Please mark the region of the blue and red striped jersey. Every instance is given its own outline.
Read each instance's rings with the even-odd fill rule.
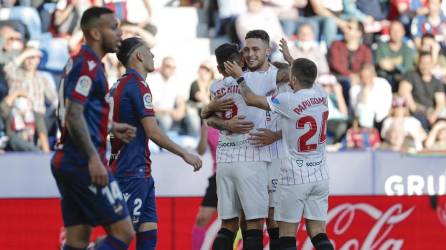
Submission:
[[[68,100],[84,105],[84,115],[90,135],[90,137],[102,160],[106,165],[106,144],[109,121],[109,105],[106,98],[109,89],[103,66],[100,60],[91,48],[84,44],[78,54],[70,58],[64,69],[59,88],[59,94],[58,121],[61,132],[61,137],[56,147],[56,152],[53,157],[52,162],[55,167],[69,168],[78,167],[88,167],[88,157],[84,152],[75,145],[66,127],[65,120],[65,107]]]
[[[150,152],[148,144],[149,140],[145,133],[141,120],[146,117],[153,117],[154,113],[152,101],[152,96],[149,88],[140,74],[135,70],[131,68],[118,81],[112,88],[110,92],[113,102],[112,108],[113,116],[113,121],[121,123],[126,123],[136,127],[137,131],[136,137],[129,143],[125,143],[118,139],[112,137],[111,141],[112,147],[112,155],[110,160],[110,164],[113,175],[117,178],[142,178],[151,176],[151,167]]]

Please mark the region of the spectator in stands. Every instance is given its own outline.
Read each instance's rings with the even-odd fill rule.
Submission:
[[[426,15],[428,12],[428,8],[424,5],[429,1],[419,0],[390,0],[388,19],[392,21],[398,20],[404,25],[405,29],[407,35],[411,34],[411,24],[412,20],[415,15]]]
[[[237,18],[236,23],[236,28],[238,36],[241,42],[245,40],[245,36],[248,31],[256,29],[260,29],[264,30],[268,33],[270,37],[272,42],[278,44],[280,40],[284,37],[284,33],[277,16],[271,9],[264,7],[262,0],[247,0],[248,11],[242,14]]]
[[[23,91],[11,91],[1,104],[2,115],[6,121],[6,132],[9,139],[9,148],[14,151],[41,151],[34,141],[36,130],[36,123],[31,101]]]
[[[283,28],[284,32],[286,36],[290,37],[294,36],[300,25],[307,23],[307,21],[303,15],[302,11],[308,4],[308,0],[268,0],[264,2],[270,5],[275,11],[278,17]]]
[[[336,78],[332,76],[327,78],[328,74],[324,76],[319,76],[317,82],[322,85],[324,89],[327,93],[328,99],[327,98],[328,103],[329,113],[327,124],[327,144],[332,144],[340,142],[347,130],[348,126],[348,109],[342,92],[342,88],[340,84],[336,82]]]
[[[345,29],[343,29],[344,37],[344,41],[337,41],[333,42],[329,50],[329,64],[333,75],[334,73],[343,87],[344,95],[347,99],[349,103],[349,91],[350,87],[359,83],[359,70],[366,64],[371,64],[373,60],[371,50],[361,42],[364,32],[362,24],[356,20],[350,18]]]
[[[429,133],[425,142],[425,148],[428,150],[440,150],[445,151],[446,149],[446,121],[438,121],[433,127]]]
[[[377,72],[379,76],[384,78],[388,80],[392,87],[392,92],[397,92],[399,83],[402,79],[403,74],[413,69],[413,60],[414,52],[404,41],[404,37],[405,33],[403,25],[398,21],[393,21],[390,26],[390,42],[383,42],[378,45],[376,52]]]
[[[432,75],[433,60],[431,53],[421,52],[419,59],[418,67],[416,71],[411,71],[405,74],[404,79],[400,84],[398,92],[403,97],[404,97],[410,110],[415,117],[419,119],[426,131],[437,121],[445,106],[445,96],[444,87],[442,83]]]
[[[298,58],[303,57],[314,61],[317,66],[319,75],[330,74],[329,70],[328,63],[324,54],[321,52],[319,43],[316,39],[312,26],[309,24],[302,24],[299,28],[297,35],[298,39],[293,45],[295,46],[290,46],[290,51],[292,58]]]
[[[179,91],[181,84],[175,75],[176,64],[174,58],[170,57],[165,57],[162,61],[161,67],[159,71],[149,75],[147,81],[151,89],[153,96],[155,96],[153,103],[156,117],[160,127],[166,132],[173,129],[174,127],[179,130],[182,124],[182,122],[186,114],[186,100]]]
[[[379,0],[356,0],[354,1],[353,1],[357,7],[357,9],[367,16],[373,18],[373,20],[377,21],[381,21],[386,20],[387,14],[387,9],[381,7],[381,1]]]
[[[306,14],[307,18],[311,23],[315,23],[318,32],[315,32],[320,36],[319,39],[325,41],[326,41],[327,47],[330,47],[333,41],[335,41],[337,36],[338,28],[343,29],[347,28],[348,24],[347,21],[343,20],[341,17],[344,11],[344,7],[343,0],[309,0],[309,3],[307,7]]]
[[[343,6],[345,18],[350,18],[355,19],[359,21],[365,25],[373,23],[375,21],[374,17],[363,12],[358,8],[356,0],[343,0]],[[367,2],[372,3],[377,1],[370,0]]]
[[[441,8],[441,0],[428,0],[428,15],[419,15],[414,19],[413,19],[411,27],[412,35],[414,38],[415,43],[418,49],[420,47],[421,39],[422,35],[427,33],[431,34],[440,42],[444,44],[444,38],[446,34],[445,29],[446,22],[446,18],[443,14]]]
[[[364,128],[359,125],[358,119],[354,119],[352,128],[348,129],[344,143],[345,144],[344,148],[348,149],[361,150],[370,149],[374,150],[380,145],[381,141],[379,133],[376,128]]]
[[[376,76],[374,65],[370,64],[365,64],[360,71],[360,84],[351,87],[350,92],[350,102],[356,116],[361,127],[369,128],[374,127],[375,124],[381,124],[384,119],[388,116],[391,107],[392,99],[392,94],[391,87],[387,80]],[[376,126],[380,129],[380,125]]]
[[[57,104],[57,94],[55,89],[55,85],[52,79],[38,71],[37,72],[37,67],[40,61],[41,53],[39,50],[32,48],[27,48],[26,50],[11,62],[6,65],[4,69],[7,81],[10,91],[23,91],[32,103],[32,109],[35,113],[34,115],[37,128],[39,141],[42,146],[43,151],[48,152],[50,151],[49,147],[47,126],[45,120],[46,109],[45,102],[46,100],[54,108]]]
[[[426,133],[418,120],[410,115],[410,111],[403,97],[395,96],[392,101],[392,108],[390,112],[390,116],[384,121],[381,132],[381,135],[384,141],[381,149],[389,149],[395,151],[407,151],[410,147],[419,150],[423,148],[422,144],[426,137]]]
[[[92,2],[96,2],[89,0],[61,0],[57,2],[55,13],[54,11],[53,15],[52,22],[50,26],[50,30],[55,37],[60,37],[64,38],[68,41],[68,45],[71,52],[74,52],[79,49],[83,37],[82,33],[80,29],[79,21],[82,14],[85,10],[92,6]]]
[[[418,51],[414,57],[414,62],[415,66],[418,62],[420,52],[426,52],[431,54],[433,63],[432,74],[439,79],[445,82],[446,74],[446,48],[441,47],[439,42],[435,39],[433,35],[429,34],[424,34],[421,39],[420,47]]]
[[[214,37],[212,36],[219,35],[227,35],[230,41],[234,43],[240,43],[236,30],[236,20],[241,14],[246,12],[246,8],[247,8],[245,0],[214,0],[218,2],[217,3],[218,14],[216,18],[215,29],[210,28],[209,32],[209,36]],[[214,8],[214,6],[210,6]],[[213,2],[213,0],[210,1]]]
[[[198,136],[200,127],[201,126],[200,122],[201,118],[200,119],[201,108],[205,105],[209,103],[210,99],[210,93],[209,88],[211,84],[215,78],[215,72],[212,65],[210,61],[205,61],[200,64],[198,71],[198,78],[191,85],[189,96],[189,101],[188,99],[186,122],[189,126],[190,131],[188,131],[188,135]]]
[[[0,67],[3,71],[3,66],[19,55],[22,51],[25,45],[25,41],[23,36],[15,27],[8,25],[4,25],[0,27]]]

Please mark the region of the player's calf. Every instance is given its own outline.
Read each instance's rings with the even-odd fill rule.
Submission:
[[[325,226],[325,221],[313,220],[305,219],[306,224],[307,232],[311,239],[311,241],[314,247],[318,250],[333,250],[334,248],[328,237],[326,233]]]
[[[114,250],[127,249],[131,241],[135,234],[132,224],[129,217],[126,218],[105,227],[107,232],[107,236],[98,246],[95,250]]]
[[[280,243],[279,238],[279,228],[277,222],[273,219],[274,217],[274,208],[270,207],[269,210],[267,222],[268,233],[269,237],[269,244],[270,250],[279,250]]]
[[[136,234],[136,249],[139,250],[153,250],[156,248],[157,238],[157,223],[149,222],[147,223],[143,223],[139,226],[138,231]]]
[[[217,236],[214,241],[212,248],[214,250],[232,250],[233,243],[235,238],[235,232],[237,232],[239,225],[238,226],[239,220],[236,216],[236,218],[228,219],[223,219],[222,222],[221,228],[217,235]]]

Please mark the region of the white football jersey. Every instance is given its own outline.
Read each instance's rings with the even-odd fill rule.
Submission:
[[[271,161],[270,146],[260,147],[252,146],[249,140],[249,134],[236,134],[225,131],[220,131],[220,137],[217,149],[217,162],[224,162],[257,161]],[[228,120],[235,116],[245,116],[246,120],[251,121],[254,125],[254,130],[260,128],[266,128],[267,126],[265,111],[254,107],[247,106],[243,98],[240,93],[240,89],[235,79],[231,77],[227,77],[222,80],[215,81],[210,88],[211,96],[227,98],[231,97],[234,101],[234,105],[231,110],[223,113],[217,113],[220,118]],[[252,91],[258,95],[266,96],[274,92],[276,86],[277,68],[270,66],[268,70],[264,72],[244,72],[245,81]]]
[[[281,115],[275,112],[271,111],[266,111],[267,128],[274,132],[282,130]],[[287,155],[285,151],[286,146],[284,146],[284,141],[281,139],[269,145],[272,159],[284,159],[288,156]],[[280,93],[288,92],[292,92],[292,90],[288,84],[289,83],[284,83],[282,84],[278,84],[276,90],[273,95],[276,95]]]
[[[328,113],[327,94],[321,87],[315,85],[310,89],[303,89],[296,92],[286,92],[267,98],[271,110],[281,115],[282,127],[282,134],[288,156],[280,175],[279,182],[284,185],[290,185],[310,183],[316,182],[328,179],[328,171],[326,163],[325,146]]]

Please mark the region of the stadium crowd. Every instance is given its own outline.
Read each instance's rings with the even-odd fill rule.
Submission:
[[[446,2],[438,0],[210,0],[164,1],[167,7],[193,6],[206,13],[209,38],[223,38],[240,45],[247,31],[254,29],[265,29],[273,42],[271,61],[283,61],[278,45],[281,38],[287,38],[293,58],[304,57],[312,60],[317,64],[319,73],[318,81],[329,94],[329,116],[327,125],[329,150],[367,149],[383,149],[397,151],[446,151],[446,42]],[[62,0],[58,1],[30,0],[0,0],[0,151],[50,151],[58,136],[55,114],[58,103],[57,87],[65,64],[70,54],[76,53],[83,42],[78,21],[83,11],[93,5],[107,6],[117,12],[124,33],[123,38],[137,35],[141,37],[152,47],[156,46],[157,27],[150,20],[154,10],[150,0]],[[154,106],[157,120],[163,130],[172,134],[197,138],[200,133],[200,108],[209,102],[209,86],[217,76],[213,61],[204,61],[197,70],[197,79],[189,85],[188,95],[181,92],[179,85],[184,85],[175,73],[177,66],[175,56],[165,56],[161,65],[147,80],[154,96]],[[113,54],[105,58],[104,65],[110,85],[125,71]]]

